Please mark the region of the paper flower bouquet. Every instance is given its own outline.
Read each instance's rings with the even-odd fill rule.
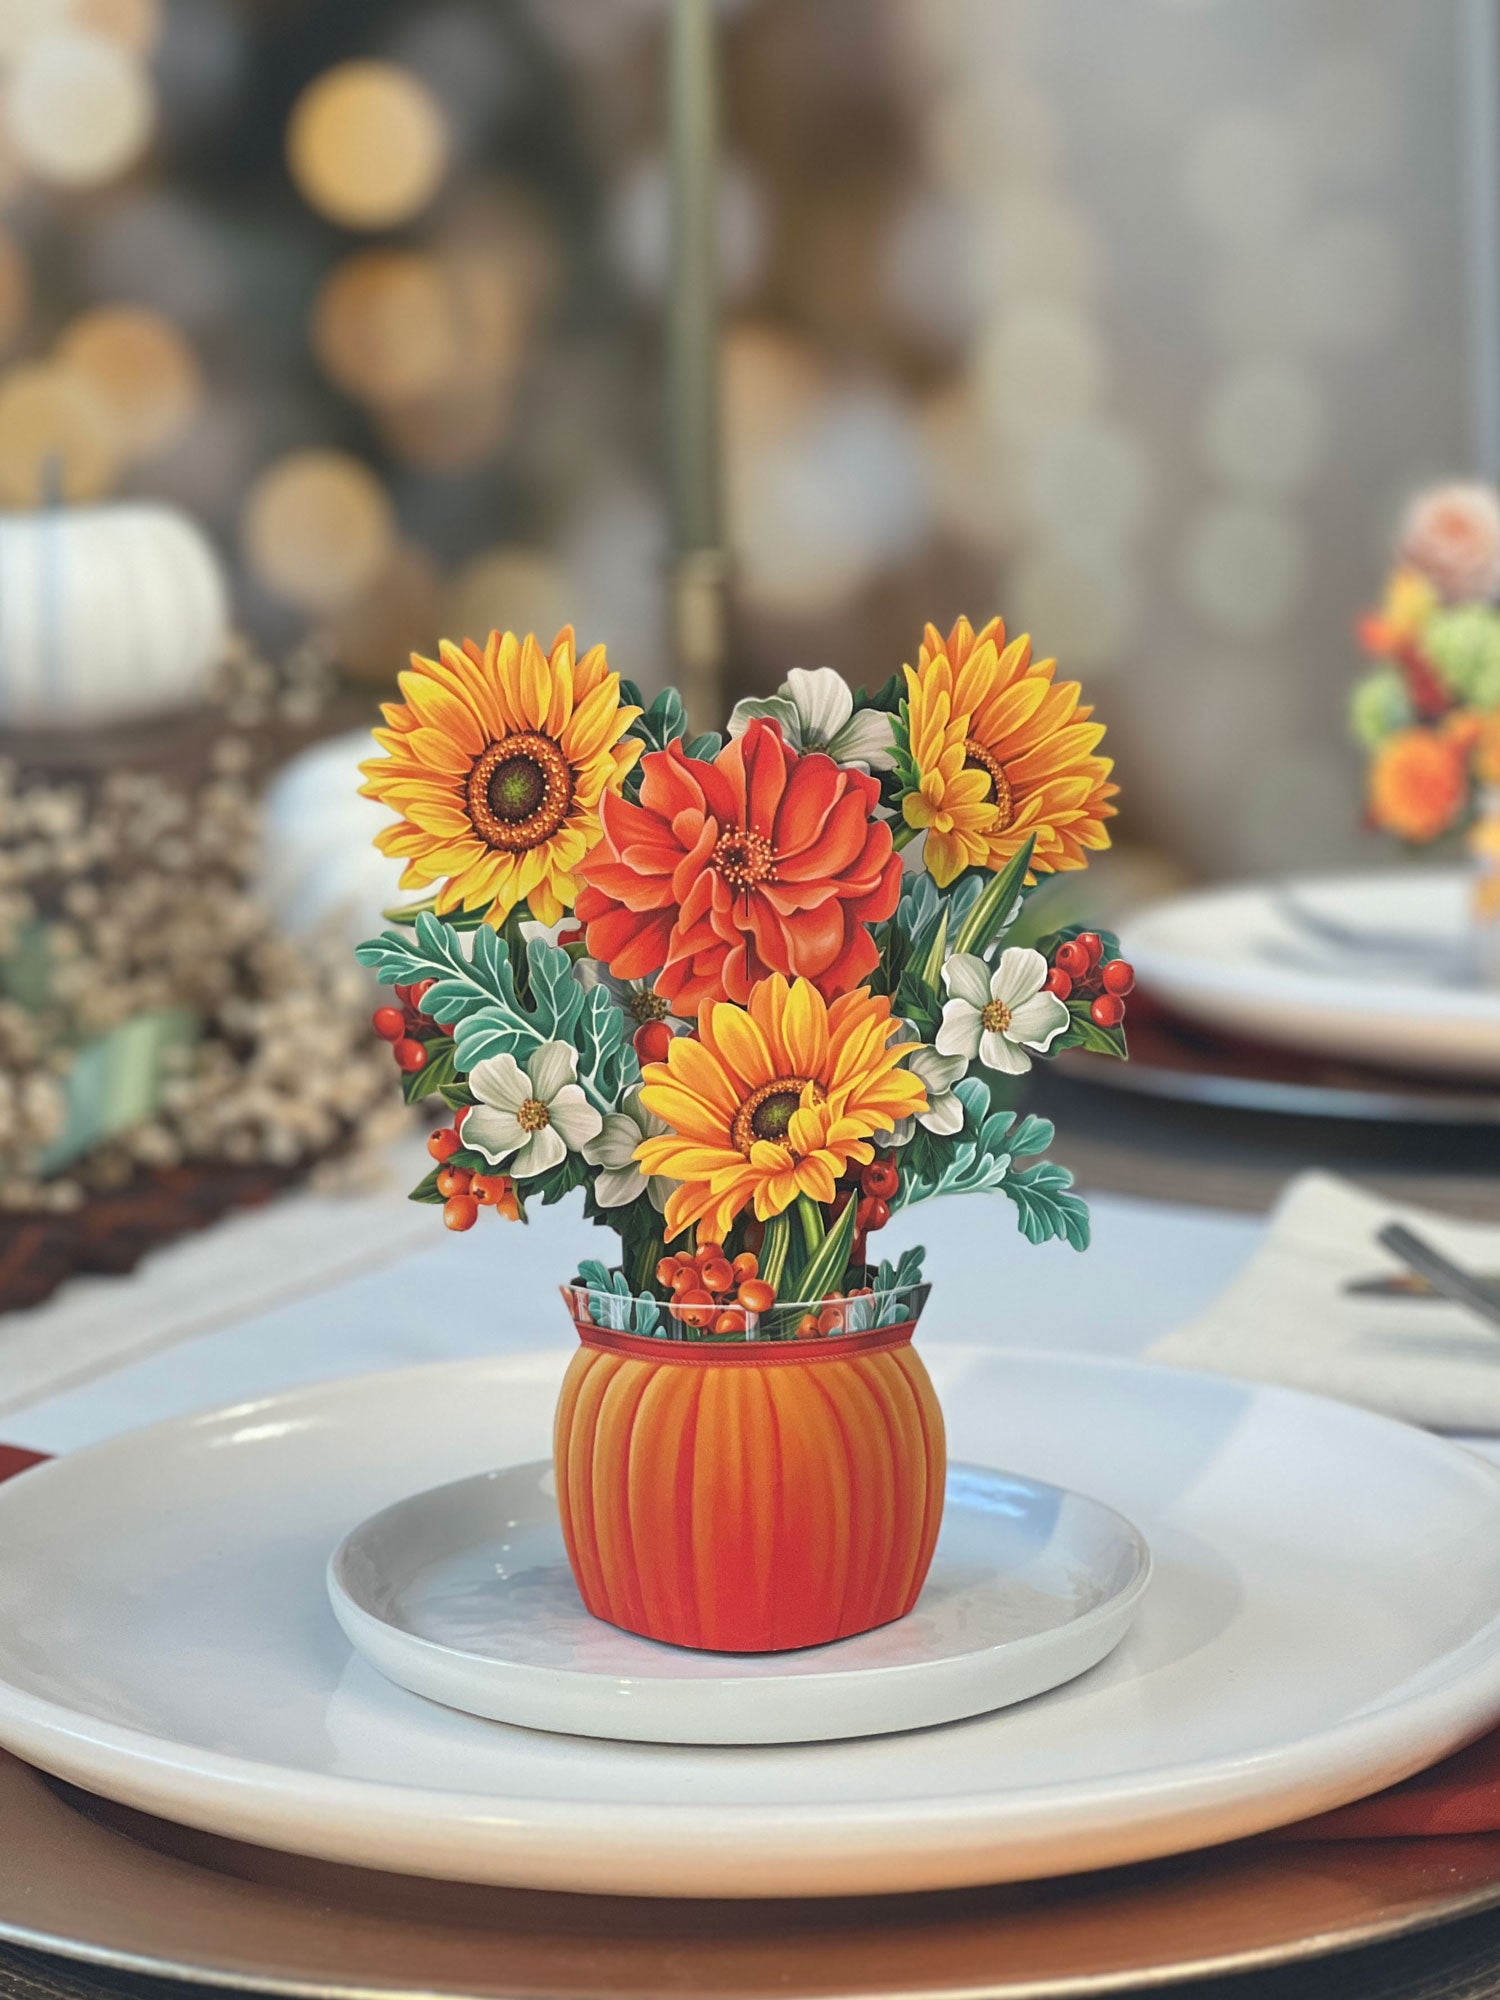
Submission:
[[[1469,825],[1500,782],[1500,494],[1484,484],[1442,486],[1419,496],[1408,511],[1382,605],[1358,622],[1359,641],[1375,663],[1356,686],[1349,711],[1353,732],[1369,753],[1366,808],[1372,825],[1413,845],[1425,845]]]
[[[379,844],[408,863],[405,885],[433,892],[358,954],[395,993],[375,1014],[413,1100],[431,1096],[453,1114],[428,1142],[435,1166],[413,1194],[465,1231],[487,1207],[512,1220],[581,1188],[587,1215],[619,1236],[617,1258],[584,1260],[563,1294],[581,1342],[562,1388],[555,1440],[562,1525],[583,1602],[599,1617],[660,1640],[720,1650],[771,1650],[823,1642],[902,1616],[921,1590],[941,1517],[945,1460],[941,1414],[911,1338],[927,1294],[920,1249],[874,1263],[868,1245],[896,1211],[940,1194],[990,1190],[1009,1201],[1027,1238],[1087,1245],[1088,1215],[1065,1170],[1042,1158],[1053,1128],[1007,1107],[1000,1093],[1038,1057],[1079,1045],[1120,1056],[1130,974],[1111,937],[1075,929],[1023,941],[1027,890],[1106,846],[1115,786],[1081,690],[994,621],[977,633],[962,619],[946,638],[929,626],[915,665],[867,696],[829,670],[793,671],[776,696],[738,704],[726,737],[687,734],[681,699],[670,689],[649,704],[565,629],[548,648],[507,633],[415,658],[386,717],[364,791],[400,813]]]

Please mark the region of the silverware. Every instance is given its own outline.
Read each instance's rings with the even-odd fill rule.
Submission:
[[[1493,1327],[1500,1329],[1500,1297],[1476,1276],[1446,1256],[1427,1240],[1401,1224],[1392,1222],[1378,1232],[1377,1241],[1449,1300],[1467,1308]]]

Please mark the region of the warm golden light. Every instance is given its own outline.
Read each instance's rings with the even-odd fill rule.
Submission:
[[[386,491],[369,467],[351,455],[331,450],[308,450],[284,456],[261,473],[252,487],[244,511],[242,531],[246,557],[267,587],[290,602],[314,611],[331,612],[343,606],[372,581],[386,561],[395,539],[394,517]]]
[[[100,34],[139,55],[149,55],[159,42],[163,25],[163,0],[72,0],[69,17],[72,24],[84,30]]]
[[[123,451],[130,456],[149,457],[169,447],[185,428],[202,399],[202,382],[196,359],[186,340],[165,320],[144,308],[110,307],[88,312],[74,321],[58,342],[58,357],[97,391],[114,419]]]
[[[69,30],[40,35],[22,47],[5,85],[4,107],[10,139],[21,164],[41,178],[71,188],[96,185],[117,177],[137,159],[150,138],[155,110],[148,71],[136,55],[106,35]]]
[[[440,579],[437,564],[427,551],[410,543],[398,543],[373,579],[331,619],[324,633],[338,666],[350,676],[394,689],[396,675],[406,667],[412,651],[430,651],[433,631],[447,630],[439,606]]]
[[[307,203],[333,221],[354,229],[382,229],[410,219],[432,199],[447,168],[448,138],[441,107],[419,79],[391,63],[360,59],[329,70],[307,87],[294,106],[287,133],[288,164],[294,180]]]
[[[83,501],[99,498],[112,487],[120,467],[114,422],[104,402],[85,380],[57,363],[18,366],[0,380],[0,504],[34,506],[49,498]]]

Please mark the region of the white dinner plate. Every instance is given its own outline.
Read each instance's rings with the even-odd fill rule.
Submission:
[[[1177,897],[1135,913],[1124,926],[1121,945],[1143,988],[1182,1016],[1221,1033],[1400,1070],[1500,1077],[1500,990],[1485,986],[1477,971],[1468,926],[1469,877],[1460,870],[1417,869],[1225,887]]]
[[[445,1484],[383,1508],[350,1533],[329,1561],[328,1586],[334,1613],[356,1650],[396,1684],[468,1713],[529,1727],[626,1741],[685,1744],[787,1744],[893,1733],[994,1711],[1063,1684],[1097,1665],[1124,1637],[1149,1578],[1149,1555],[1138,1533],[1112,1509],[1054,1486],[974,1466],[950,1464],[943,1521],[931,1569],[917,1606],[906,1618],[834,1644],[781,1653],[722,1654],[655,1643],[596,1620],[583,1607],[566,1558],[550,1461],[538,1461]]]
[[[957,1458],[994,1463],[1093,1494],[1138,1525],[1153,1553],[1153,1582],[1123,1643],[1091,1673],[1015,1709],[903,1735],[804,1746],[691,1748],[598,1741],[511,1727],[455,1712],[393,1686],[350,1651],[323,1588],[328,1553],[360,1519],[404,1493],[545,1453],[565,1348],[355,1378],[129,1433],[33,1470],[0,1488],[0,1742],[46,1769],[127,1804],[253,1842],[384,1869],[530,1887],[671,1895],[795,1895],[912,1890],[1073,1872],[1226,1841],[1356,1797],[1417,1770],[1500,1718],[1500,1477],[1457,1446],[1353,1408],[1261,1386],[1125,1362],[936,1346],[927,1352]]]

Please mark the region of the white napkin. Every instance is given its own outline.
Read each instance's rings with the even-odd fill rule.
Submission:
[[[1167,1335],[1148,1351],[1156,1360],[1320,1392],[1437,1429],[1500,1434],[1500,1335],[1464,1309],[1436,1299],[1370,1296],[1346,1291],[1347,1279],[1400,1272],[1405,1268],[1374,1239],[1391,1220],[1403,1220],[1476,1274],[1500,1273],[1500,1228],[1452,1220],[1419,1208],[1388,1203],[1337,1177],[1311,1171],[1292,1180],[1272,1214],[1267,1239],[1232,1283],[1201,1316]]]

